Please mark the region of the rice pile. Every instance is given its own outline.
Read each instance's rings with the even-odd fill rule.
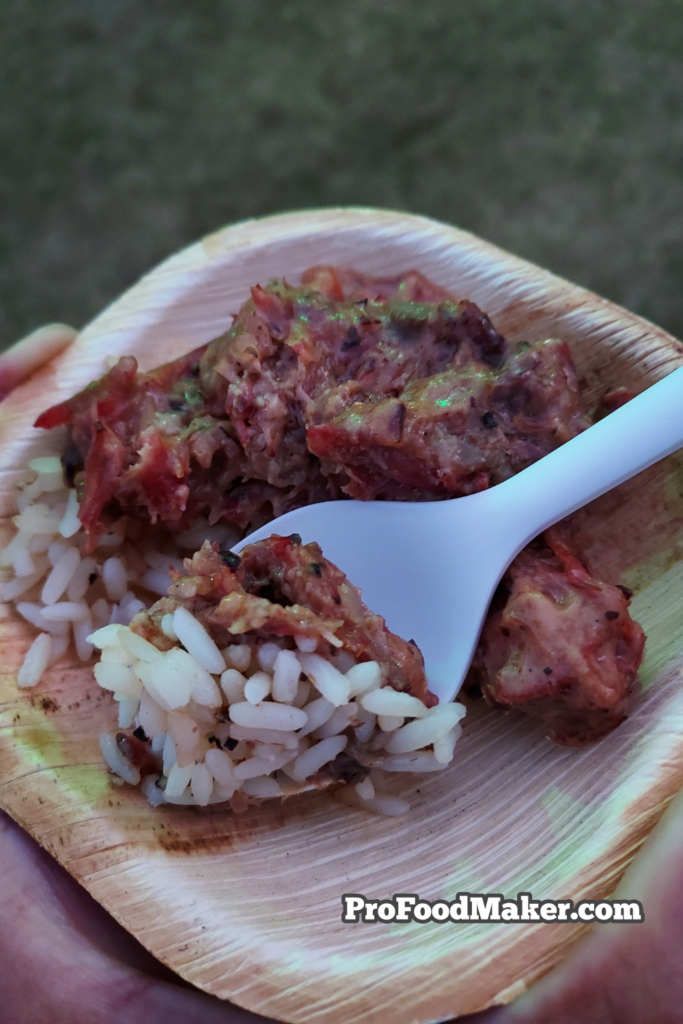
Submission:
[[[177,550],[194,551],[206,539],[230,546],[238,537],[230,528],[201,522],[161,550],[149,547],[136,525],[123,520],[102,537],[94,554],[85,556],[76,491],[65,487],[59,458],[50,456],[32,460],[19,488],[15,536],[0,554],[2,615],[10,614],[10,606],[40,631],[27,653],[17,679],[19,687],[36,687],[46,669],[64,656],[72,643],[80,660],[89,661],[95,648],[101,653],[93,677],[118,703],[119,731],[102,734],[99,745],[116,782],[140,785],[153,807],[165,803],[201,805],[229,801],[236,811],[263,798],[283,797],[308,788],[322,788],[340,778],[332,769],[344,751],[352,754],[358,780],[336,794],[343,800],[382,814],[404,814],[409,804],[382,792],[388,773],[440,771],[451,761],[465,707],[454,703],[430,708],[413,696],[381,685],[381,670],[376,662],[355,663],[345,650],[326,658],[315,652],[316,641],[280,639],[273,641],[247,634],[221,650],[205,627],[182,604],[163,616],[160,627],[172,646],[163,652],[129,627],[134,616],[168,592],[170,568],[183,569]]]

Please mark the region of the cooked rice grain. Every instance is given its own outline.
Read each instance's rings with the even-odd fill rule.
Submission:
[[[294,760],[293,771],[294,777],[302,782],[310,776],[315,774],[325,765],[336,758],[347,745],[348,739],[344,734],[321,740]]]
[[[173,629],[180,642],[202,668],[211,673],[221,673],[226,667],[224,659],[215,643],[200,622],[184,607],[179,606],[173,614]]]
[[[26,655],[17,677],[17,685],[23,688],[32,688],[38,684],[50,661],[51,647],[51,639],[48,633],[41,633],[32,643]]]
[[[258,705],[253,705],[247,702],[240,702],[230,706],[229,713],[231,721],[238,725],[250,728],[274,730],[279,731],[295,731],[300,729],[308,723],[307,711],[287,705],[268,701]]]

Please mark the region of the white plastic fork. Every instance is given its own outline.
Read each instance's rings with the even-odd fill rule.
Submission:
[[[235,550],[274,534],[299,534],[304,542],[318,541],[326,557],[341,568],[362,593],[368,607],[385,617],[388,627],[402,637],[415,639],[423,653],[430,687],[442,702],[455,698],[470,663],[491,597],[508,564],[532,538],[570,513],[683,446],[683,366],[581,434],[510,479],[490,489],[458,499],[429,502],[337,501],[317,504],[292,511],[252,533]]]

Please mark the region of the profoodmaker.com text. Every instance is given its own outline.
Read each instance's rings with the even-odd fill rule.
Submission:
[[[433,901],[424,900],[415,894],[395,894],[391,900],[370,900],[360,894],[346,894],[342,896],[342,921],[346,923],[371,922],[498,922],[537,922],[542,923],[571,922],[643,922],[644,916],[642,904],[635,900],[582,900],[575,905],[572,900],[536,900],[528,893],[519,893],[516,899],[509,899],[500,894],[487,895],[462,892],[452,901],[439,900]]]

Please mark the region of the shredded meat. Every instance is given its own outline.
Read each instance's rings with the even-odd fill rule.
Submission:
[[[138,373],[135,357],[124,357],[102,378],[68,401],[41,414],[35,425],[50,428],[68,423],[71,435],[63,459],[66,478],[80,483],[82,490],[79,514],[91,549],[108,526],[125,514],[151,523],[159,520],[179,529],[200,514],[221,515],[223,494],[245,472],[246,460],[228,421],[206,416],[198,377],[201,348],[150,373]]]
[[[83,469],[81,515],[91,547],[109,523],[123,514],[183,530],[197,515],[227,519],[245,527],[311,502],[341,497],[403,499],[445,498],[480,490],[509,477],[588,426],[568,348],[558,340],[509,348],[484,313],[469,301],[458,302],[414,270],[397,278],[374,279],[321,267],[308,271],[299,290],[279,280],[253,290],[229,331],[206,347],[150,373],[137,373],[137,362],[129,356],[84,392],[39,416],[37,426],[70,425],[66,462],[72,479]]]
[[[305,272],[299,289],[280,279],[254,288],[228,331],[207,345],[151,373],[138,373],[136,359],[125,357],[100,381],[38,417],[37,427],[69,426],[69,439],[63,458],[65,475],[81,489],[80,515],[91,549],[112,522],[124,516],[182,531],[200,516],[231,521],[245,530],[302,505],[334,498],[432,500],[473,493],[509,478],[589,426],[568,346],[557,339],[509,345],[474,302],[458,300],[415,270],[393,277],[378,278],[321,265]],[[628,599],[618,589],[593,579],[552,533],[545,547],[530,547],[510,566],[505,592],[489,615],[472,674],[494,706],[519,709],[545,721],[554,740],[576,745],[602,735],[620,723],[642,654],[644,635],[628,614]],[[356,657],[378,659],[392,685],[423,697],[426,687],[420,652],[387,632],[382,620],[366,611],[355,588],[316,550],[282,539],[248,549],[238,570],[224,563],[216,552],[203,550],[173,588],[174,600],[191,600],[212,627],[225,629],[226,638],[244,632],[341,640]],[[620,391],[606,397],[603,410],[615,408],[631,395]],[[138,624],[165,642],[152,617]]]
[[[486,622],[471,671],[488,702],[499,708],[520,710],[545,722],[550,738],[563,745],[578,746],[607,734],[626,717],[627,702],[642,656],[645,637],[641,627],[630,618],[628,592],[594,578],[561,539],[556,529],[545,532],[545,544],[538,542],[524,550],[511,565],[503,582],[502,607],[492,609]]]

